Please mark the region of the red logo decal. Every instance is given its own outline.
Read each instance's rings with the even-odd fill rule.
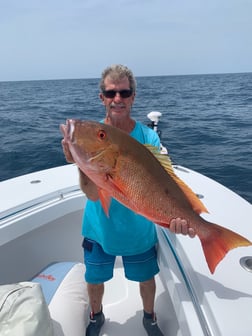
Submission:
[[[42,273],[40,274],[36,277],[40,278],[50,281],[54,281],[57,279],[52,276],[53,275],[47,274],[49,275],[45,274]]]

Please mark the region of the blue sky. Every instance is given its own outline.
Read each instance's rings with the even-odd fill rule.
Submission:
[[[120,0],[0,0],[0,81],[7,80],[51,79],[66,78],[84,78],[99,77],[104,67],[113,63],[121,63],[129,66],[137,76],[152,75],[173,75],[207,73],[252,72],[252,0]]]

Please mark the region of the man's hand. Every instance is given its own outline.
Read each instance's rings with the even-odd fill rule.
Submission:
[[[65,139],[62,139],[61,144],[62,144],[62,148],[67,162],[70,163],[74,163],[74,160],[70,151],[69,148],[68,144],[65,141]]]
[[[194,229],[189,227],[187,221],[178,217],[179,218],[173,219],[170,221],[170,225],[169,229],[174,233],[178,234],[189,235],[189,237],[194,238],[196,234]]]
[[[98,191],[96,186],[79,168],[79,175],[80,187],[82,190],[86,195],[88,199],[95,201],[99,199]],[[62,148],[67,162],[69,163],[73,163],[75,162],[69,149],[69,147],[67,143],[66,143],[64,139],[62,139],[61,144],[62,144]]]

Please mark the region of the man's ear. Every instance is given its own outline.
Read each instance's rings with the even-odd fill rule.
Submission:
[[[101,93],[99,93],[99,97],[101,100],[104,106],[104,95]]]

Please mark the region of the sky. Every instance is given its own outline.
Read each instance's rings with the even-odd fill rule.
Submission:
[[[0,81],[82,78],[98,78],[105,67],[111,64],[118,63],[124,64],[131,68],[136,76],[175,75],[221,73],[252,72],[252,0],[64,0],[0,0]]]

